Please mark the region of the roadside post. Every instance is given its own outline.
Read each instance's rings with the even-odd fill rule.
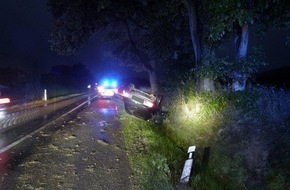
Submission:
[[[44,106],[47,106],[47,91],[48,90],[44,89],[44,95],[43,99],[45,102]]]
[[[47,101],[47,91],[48,90],[44,89],[44,101]]]
[[[190,188],[189,184],[192,173],[192,170],[194,161],[194,157],[196,146],[191,146],[188,148],[187,155],[187,160],[185,162],[184,166],[180,180],[178,187],[178,190],[186,190]]]

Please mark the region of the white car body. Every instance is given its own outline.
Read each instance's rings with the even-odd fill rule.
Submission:
[[[100,86],[98,88],[98,94],[102,97],[111,97],[115,95],[116,92],[117,94],[117,88],[112,87],[108,87]]]

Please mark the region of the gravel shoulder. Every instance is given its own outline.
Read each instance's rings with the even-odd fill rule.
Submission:
[[[30,154],[20,163],[5,177],[10,182],[9,189],[51,189],[55,190],[60,189],[78,189],[123,190],[136,189],[137,185],[134,185],[133,173],[128,160],[128,153],[126,150],[122,133],[122,128],[117,115],[103,115],[91,104],[77,113],[65,117],[52,124],[38,135],[31,146]]]

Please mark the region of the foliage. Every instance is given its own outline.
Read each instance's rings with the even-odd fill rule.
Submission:
[[[130,153],[130,160],[134,170],[136,179],[140,189],[173,189],[174,184],[177,183],[174,180],[181,175],[179,170],[183,152],[181,152],[177,146],[168,138],[162,134],[162,130],[156,129],[155,125],[146,121],[136,119],[131,117],[127,115],[121,115],[121,120],[124,126],[123,130],[124,136],[125,134],[126,146]]]
[[[132,155],[131,160],[142,176],[143,182],[149,179],[154,181],[154,185],[147,183],[146,190],[159,183],[148,177],[154,173],[157,179],[164,179],[156,176],[160,175],[168,178],[167,182],[177,185],[183,166],[185,153],[188,147],[193,145],[197,146],[192,184],[197,189],[260,189],[267,188],[274,189],[288,187],[286,178],[288,169],[289,154],[286,150],[290,148],[289,141],[289,130],[290,124],[289,111],[289,95],[282,91],[261,86],[253,86],[245,91],[239,92],[216,91],[215,93],[197,93],[193,87],[194,83],[187,82],[181,87],[175,97],[171,95],[171,102],[167,108],[170,113],[162,126],[157,127],[147,122],[132,118],[123,120],[125,138],[130,137],[126,142]],[[205,165],[202,160],[202,150],[205,146],[211,148],[209,163]],[[164,175],[168,165],[171,175]],[[168,186],[163,184],[157,188],[161,189]],[[160,173],[156,172],[156,168],[162,168]],[[146,157],[149,153],[152,157]]]
[[[245,169],[241,167],[242,163],[242,157],[237,154],[233,156],[225,155],[224,152],[215,152],[211,154],[211,159],[207,167],[204,167],[198,160],[195,164],[195,170],[196,176],[195,174],[192,180],[198,189],[219,189],[224,190],[229,189],[227,190],[236,189],[244,189],[246,188],[244,184],[247,177],[247,173]]]
[[[94,10],[99,10],[106,5],[105,1],[79,1],[75,0],[71,1],[65,0],[60,1],[58,0],[48,0],[48,7],[54,18],[54,27],[53,31],[51,35],[52,38],[51,43],[51,49],[62,55],[68,55],[76,53],[85,43],[87,43],[94,30],[95,20],[98,16],[98,11]]]
[[[233,32],[233,23],[236,22],[239,26],[243,26],[245,24],[255,24],[264,30],[271,28],[269,27],[284,28],[289,29],[290,6],[287,0],[282,0],[278,1],[274,0],[247,1],[233,0],[217,1],[213,0],[208,0],[204,2],[204,7],[206,14],[204,21],[206,30],[205,31],[204,40],[209,47],[218,47],[224,40],[229,38]]]
[[[257,18],[257,24],[261,27],[259,31],[259,32],[263,34],[264,31],[267,31],[268,28],[273,28],[271,27],[282,29],[286,29],[287,33],[286,39],[286,43],[285,44],[289,46],[290,34],[290,5],[288,1],[286,0],[278,0],[280,1],[275,0],[271,0],[264,3],[264,8],[263,6],[260,12],[262,16],[258,17]]]
[[[176,51],[181,55],[186,50],[188,42],[185,33],[187,32],[186,25],[182,16],[182,5],[179,0],[165,1],[143,2],[131,0],[121,2],[108,0],[104,1],[61,1],[49,0],[49,7],[55,19],[55,27],[52,34],[51,48],[61,54],[71,54],[77,52],[82,46],[86,44],[90,37],[96,32],[98,37],[105,40],[102,42],[107,44],[107,51],[125,65],[130,66],[139,71],[143,69],[143,66],[147,67],[147,62],[153,59],[157,62],[162,62],[165,60],[172,59],[173,52]]]
[[[201,147],[207,146],[206,143],[208,140],[213,138],[213,134],[217,130],[219,125],[222,125],[222,121],[223,115],[221,114],[223,110],[227,108],[227,100],[222,94],[218,94],[212,95],[207,92],[201,93],[197,93],[193,90],[182,91],[175,97],[170,110],[171,113],[169,119],[173,128],[174,133],[179,137],[180,136],[185,141],[188,146],[192,144],[196,144],[201,145]]]
[[[290,142],[289,125],[290,121],[288,118],[288,128],[284,126],[279,130],[281,130],[279,133],[275,142],[275,147],[273,148],[273,152],[271,155],[272,159],[269,160],[269,166],[266,177],[267,177],[267,188],[270,189],[287,189],[288,186],[289,188],[290,183],[287,179],[289,175],[290,168],[289,164],[290,152],[288,151],[290,146]]]
[[[232,61],[227,57],[223,58],[217,58],[215,57],[211,58],[211,62],[207,61],[198,71],[197,69],[197,76],[200,77],[208,77],[212,79],[218,83],[229,85],[232,79],[234,79],[233,73],[240,71],[245,74],[246,74],[248,78],[252,78],[254,74],[258,72],[260,67],[263,66],[267,65],[266,58],[261,48],[253,48],[253,49],[246,58],[243,58]]]
[[[132,67],[137,71],[153,71],[156,67],[151,65],[157,63],[158,76],[162,76],[161,83],[165,83],[167,78],[173,73],[169,72],[172,67],[177,70],[193,63],[194,58],[198,55],[190,55],[194,46],[190,48],[190,34],[188,28],[188,19],[185,14],[185,8],[180,0],[164,1],[142,1],[130,0],[121,2],[116,0],[93,1],[77,0],[72,1],[62,0],[63,1],[49,0],[49,8],[55,20],[54,29],[52,33],[51,47],[59,53],[69,55],[78,51],[93,36],[103,39],[106,43],[106,50],[121,64]],[[229,38],[233,32],[233,23],[240,26],[256,23],[265,26],[271,24],[289,29],[289,13],[288,9],[283,9],[284,16],[276,13],[283,8],[289,6],[285,0],[281,1],[275,1],[271,0],[263,1],[240,1],[234,0],[218,1],[209,0],[205,1],[198,1],[198,19],[203,25],[198,27],[197,38],[202,38],[202,46],[211,50],[222,44],[224,40]],[[229,71],[241,72],[248,74],[255,72],[257,62],[249,56],[248,58],[238,60],[234,62],[226,60],[217,60],[217,62],[222,64],[222,70],[219,64],[205,63],[205,68],[201,71],[201,75],[207,74],[214,78],[224,77],[226,80],[232,77]]]
[[[94,1],[79,0],[69,1],[63,0],[61,1],[49,0],[49,7],[55,19],[54,30],[52,33],[51,48],[61,54],[69,55],[78,51],[93,35],[101,41],[102,50],[108,55],[113,57],[117,63],[130,67],[137,72],[148,72],[151,85],[151,90],[155,92],[158,91],[158,77],[163,75],[163,69],[158,69],[169,66],[172,62],[181,60],[184,54],[188,54],[189,38],[186,21],[183,14],[183,5],[179,0],[145,1],[134,0],[120,1],[116,0]]]
[[[268,175],[268,180],[269,182],[267,186],[268,189],[274,190],[287,189],[288,186],[289,188],[289,182],[287,185],[287,177],[286,175],[288,174],[283,174],[283,172],[279,171],[271,170]]]
[[[257,89],[255,89],[258,96],[257,100],[254,105],[260,117],[261,117],[265,120],[268,120],[272,122],[279,123],[280,123],[286,120],[289,115],[288,115],[290,111],[290,106],[286,106],[290,104],[290,98],[286,96],[286,94],[285,90],[281,89],[276,89],[273,87],[267,88],[262,86]]]

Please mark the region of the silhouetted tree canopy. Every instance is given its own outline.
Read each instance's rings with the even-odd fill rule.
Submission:
[[[147,71],[152,85],[157,87],[157,77],[156,72],[169,67],[175,63],[193,63],[200,67],[212,57],[205,54],[209,53],[204,48],[211,50],[219,46],[227,39],[233,36],[236,47],[236,59],[244,59],[247,55],[249,26],[253,24],[263,26],[259,28],[276,27],[281,27],[286,28],[289,32],[289,14],[290,6],[288,0],[227,0],[223,1],[207,0],[203,1],[199,0],[128,0],[124,1],[114,0],[49,0],[48,4],[54,19],[54,29],[52,33],[51,48],[60,54],[69,55],[77,52],[94,34],[98,33],[107,45],[110,50],[110,54],[117,59],[121,63],[131,67],[138,71]],[[190,46],[190,38],[193,39]],[[192,56],[188,56],[191,51]]]
[[[54,84],[62,86],[64,86],[67,88],[76,89],[81,90],[87,88],[87,85],[93,83],[94,79],[89,69],[84,65],[80,63],[75,64],[70,66],[68,65],[61,65],[53,66],[48,74],[43,76],[43,80],[44,84]]]

